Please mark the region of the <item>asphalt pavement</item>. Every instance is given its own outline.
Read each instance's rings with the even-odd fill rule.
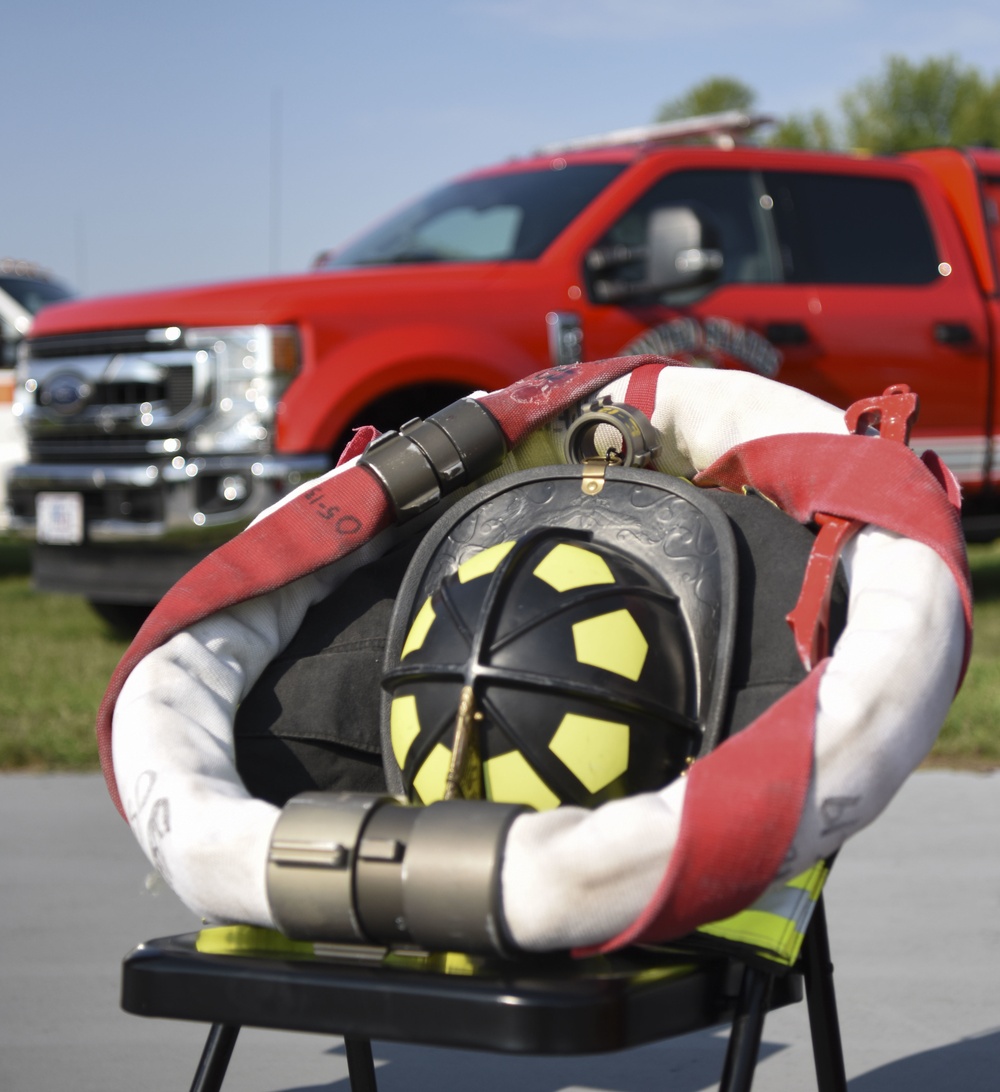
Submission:
[[[922,771],[912,777],[883,816],[849,843],[838,860],[826,895],[845,1056],[851,1092],[999,1092],[1000,1083],[1000,775]],[[197,928],[195,919],[166,888],[149,880],[149,867],[107,798],[99,775],[0,775],[0,1092],[96,1092],[184,1090],[190,1086],[206,1031],[201,1025],[133,1017],[117,1007],[121,958],[141,940]],[[701,1033],[619,1054],[549,1059],[513,1058],[379,1042],[374,1047],[381,1092],[608,1090],[612,1092],[699,1092],[716,1087],[725,1048],[724,1033]],[[347,1092],[346,1059],[337,1039],[248,1029],[241,1033],[224,1088],[237,1092]],[[815,1088],[805,1005],[796,1005],[769,1015],[754,1092]]]

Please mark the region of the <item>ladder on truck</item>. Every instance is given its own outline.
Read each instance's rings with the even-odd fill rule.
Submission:
[[[622,129],[547,145],[537,149],[537,155],[544,156],[622,145],[677,142],[696,137],[706,137],[719,148],[732,148],[743,137],[762,125],[771,123],[774,119],[767,115],[749,114],[736,110],[722,112]]]

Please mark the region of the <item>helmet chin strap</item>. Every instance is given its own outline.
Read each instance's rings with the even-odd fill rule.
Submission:
[[[461,799],[481,799],[485,796],[479,743],[478,722],[482,720],[482,713],[477,710],[474,688],[471,684],[465,684],[461,690],[452,741],[451,756],[443,798],[447,800]]]

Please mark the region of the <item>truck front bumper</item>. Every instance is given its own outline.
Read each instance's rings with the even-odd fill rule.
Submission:
[[[58,494],[78,497],[83,510],[79,542],[59,541],[59,545],[90,545],[133,542],[186,543],[197,546],[231,537],[271,504],[300,483],[324,473],[331,466],[327,455],[218,456],[136,464],[88,464],[28,463],[11,468],[7,480],[10,530],[41,542],[52,541],[39,521],[39,495]]]
[[[144,464],[24,464],[13,468],[8,477],[9,529],[36,542],[32,560],[33,583],[39,590],[81,595],[96,603],[152,605],[200,558],[244,528],[257,515],[296,486],[329,470],[329,458],[323,455],[251,457],[217,457]],[[64,523],[58,536],[43,517],[47,497],[49,506],[71,511],[76,518]],[[43,519],[39,521],[39,496],[42,500]]]

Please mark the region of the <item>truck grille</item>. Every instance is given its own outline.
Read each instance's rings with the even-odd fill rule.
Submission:
[[[32,338],[30,342],[30,358],[39,360],[66,357],[112,355],[120,353],[146,353],[160,349],[172,348],[159,331],[139,330],[92,331]]]
[[[32,460],[54,462],[103,459],[122,460],[148,457],[151,442],[185,435],[208,411],[214,368],[212,353],[187,347],[174,330],[155,329],[72,333],[29,339],[26,344],[29,372],[34,385],[34,404],[29,404],[24,419]]]
[[[94,384],[89,400],[90,404],[121,406],[164,403],[170,415],[177,415],[191,404],[194,394],[194,368],[188,364],[172,367],[162,382],[104,381]]]
[[[147,444],[151,441],[168,439],[168,434],[161,431],[155,432],[145,431],[140,437],[134,434],[110,435],[61,434],[30,438],[28,444],[29,456],[32,461],[52,463],[97,462],[134,462],[138,460],[147,460],[150,456]]]

